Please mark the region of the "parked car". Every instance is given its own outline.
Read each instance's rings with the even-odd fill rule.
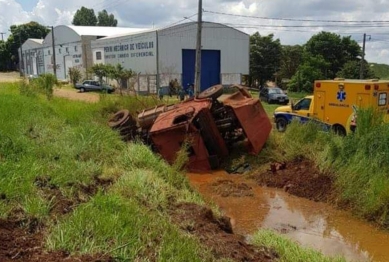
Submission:
[[[285,105],[289,103],[289,97],[285,94],[281,88],[277,87],[265,87],[260,91],[259,96],[261,100],[261,101],[265,101],[270,104],[273,103],[281,104],[285,104]]]
[[[84,82],[75,84],[75,88],[77,89],[81,92],[92,91],[101,91],[109,93],[111,93],[115,91],[115,88],[111,86],[105,84],[99,85],[101,84],[97,81],[93,80],[85,80]]]

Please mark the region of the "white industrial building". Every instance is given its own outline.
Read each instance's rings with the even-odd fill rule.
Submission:
[[[30,75],[38,75],[44,72],[44,66],[42,49],[43,45],[43,39],[33,39],[31,38],[26,40],[23,44],[21,50],[19,47],[19,56],[22,60],[20,62],[22,66],[20,68],[23,74]]]
[[[21,68],[26,75],[32,75],[44,73],[54,73],[53,66],[55,59],[56,65],[56,74],[58,79],[63,80],[68,78],[68,69],[72,67],[78,67],[83,71],[93,65],[91,46],[91,41],[100,38],[118,34],[139,32],[146,29],[113,27],[79,26],[69,26],[61,25],[53,28],[46,36],[44,40],[29,39],[22,45],[22,49],[18,49],[23,53],[21,57],[26,57],[23,62],[19,61],[26,66]],[[36,58],[34,61],[27,58],[35,54]],[[26,61],[32,61],[30,66]],[[53,55],[53,48],[55,51],[55,58]],[[33,45],[39,41],[39,45]],[[53,32],[54,34],[54,46],[53,43]]]
[[[56,26],[43,40],[35,39],[28,39],[22,46],[23,70],[26,75],[34,75],[44,73],[54,73],[53,67],[55,59],[56,65],[56,77],[61,80],[68,79],[68,69],[72,67],[78,67],[84,72],[94,64],[102,63],[115,65],[119,63],[125,68],[132,70],[138,74],[130,81],[138,92],[156,92],[157,86],[167,86],[170,80],[176,79],[184,86],[190,83],[194,83],[195,63],[195,54],[197,34],[197,22],[191,22],[160,29],[152,29],[108,27],[74,26]],[[217,23],[203,22],[202,37],[201,90],[215,84],[226,84],[241,83],[243,75],[249,74],[249,35],[233,28]],[[53,54],[53,47],[55,51],[55,58]]]
[[[125,68],[135,71],[138,75],[133,81],[136,90],[142,92],[156,92],[156,86],[167,86],[170,80],[176,79],[184,86],[190,83],[194,83],[195,65],[195,54],[197,34],[197,22],[190,22],[166,28],[149,30],[127,34],[113,35],[95,40],[91,42],[93,57],[93,63],[102,63],[115,65],[119,63]],[[201,91],[215,84],[226,84],[241,83],[242,75],[249,75],[249,35],[230,27],[217,23],[203,22],[202,35]]]

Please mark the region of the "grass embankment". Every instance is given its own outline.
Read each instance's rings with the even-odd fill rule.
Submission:
[[[54,98],[49,101],[39,95],[27,92],[29,96],[19,95],[19,84],[0,84],[0,164],[0,213],[2,219],[19,222],[33,230],[44,228],[46,249],[52,251],[58,250],[76,254],[94,254],[103,257],[109,256],[121,261],[151,260],[162,261],[226,261],[221,255],[217,256],[197,239],[170,222],[169,211],[177,203],[192,203],[203,205],[201,197],[191,190],[185,176],[179,171],[182,161],[170,167],[146,146],[134,143],[128,144],[122,142],[118,134],[109,129],[106,124],[109,114],[123,108],[128,108],[132,113],[138,109],[155,105],[156,99],[112,96],[102,95],[99,103],[91,104]],[[288,257],[289,253],[284,253],[281,257]]]
[[[14,92],[19,87],[15,84],[1,84],[0,105],[0,118],[2,122],[0,129],[0,194],[0,214],[3,219],[12,217],[22,221],[37,221],[48,226],[47,248],[64,250],[74,253],[105,254],[132,262],[138,258],[181,261],[208,260],[213,256],[196,240],[183,233],[169,222],[166,209],[170,201],[178,201],[202,203],[201,198],[191,191],[185,177],[162,161],[145,146],[135,144],[127,145],[121,141],[117,134],[109,129],[106,124],[108,111],[118,108],[120,103],[106,100],[97,104],[89,104],[58,99],[49,102],[42,98],[21,96]],[[112,180],[113,185],[105,189],[96,186],[96,194],[89,195],[82,189],[95,184],[96,177],[107,181]],[[69,214],[55,213],[55,207],[65,197],[71,205]],[[127,108],[135,110],[134,105],[142,99],[122,98],[121,105],[126,104]],[[142,104],[151,103],[145,99]],[[50,194],[58,190],[60,194]]]
[[[358,127],[356,133],[344,137],[340,137],[332,133],[324,133],[313,123],[302,125],[298,123],[291,123],[284,134],[273,132],[268,142],[268,147],[261,153],[264,157],[263,164],[267,161],[290,161],[301,157],[313,160],[324,173],[331,174],[333,178],[338,204],[349,207],[357,215],[377,223],[385,228],[389,228],[389,125],[384,123],[381,116],[372,110],[358,112]]]

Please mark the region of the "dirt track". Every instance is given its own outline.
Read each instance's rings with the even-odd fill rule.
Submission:
[[[83,101],[93,103],[98,102],[100,98],[98,93],[91,93],[85,92],[87,93],[81,93],[74,89],[75,90],[65,89],[61,89],[57,88],[55,89],[54,90],[54,96],[59,97],[66,98],[72,100]]]
[[[20,74],[17,72],[13,72],[3,73],[4,72],[0,73],[0,82],[15,82],[20,80],[21,78],[20,79]]]

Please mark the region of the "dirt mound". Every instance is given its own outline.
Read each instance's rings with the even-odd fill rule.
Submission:
[[[204,246],[209,248],[213,254],[215,258],[219,259],[223,258],[235,261],[275,261],[278,257],[275,252],[264,247],[260,248],[255,247],[246,243],[244,237],[233,233],[229,217],[224,217],[216,218],[210,209],[190,203],[182,203],[176,205],[170,212],[173,222],[179,225],[184,230],[196,236]]]
[[[274,163],[270,165],[270,169],[263,173],[254,176],[255,180],[261,185],[264,186],[282,188],[289,193],[301,197],[316,201],[330,201],[333,188],[333,182],[330,175],[320,173],[313,162],[308,160],[296,160],[288,163],[276,164]]]
[[[16,262],[14,261],[25,262],[29,261],[34,262],[42,261],[49,262],[58,262],[62,261],[77,262],[81,261],[86,262],[109,261],[113,261],[113,259],[107,256],[98,255],[92,256],[82,255],[84,256],[71,256],[65,252],[48,252],[44,250],[44,235],[41,230],[31,234],[29,228],[24,226],[24,222],[20,221],[0,220],[0,261],[5,262]]]
[[[214,191],[215,192],[223,197],[244,197],[248,196],[252,197],[254,195],[250,186],[245,183],[234,183],[233,181],[229,180],[220,180],[210,185],[213,187]]]

